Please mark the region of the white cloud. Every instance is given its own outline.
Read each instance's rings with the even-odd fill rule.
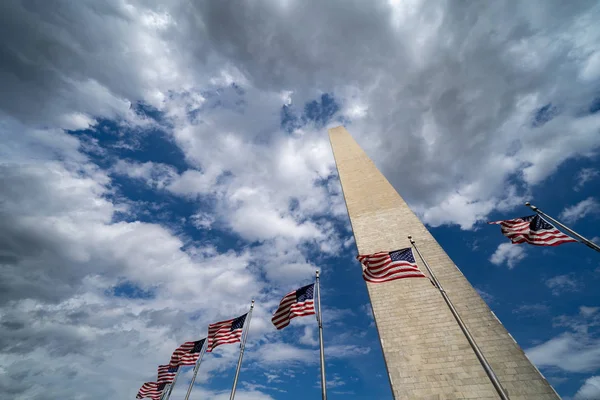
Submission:
[[[319,355],[318,350],[306,349],[301,348],[285,343],[278,342],[280,343],[270,343],[262,345],[260,351],[255,354],[260,364],[268,366],[277,365],[283,365],[290,366],[299,363],[315,363],[319,362]]]
[[[574,205],[566,208],[560,213],[559,218],[567,223],[574,223],[583,218],[589,215],[594,214],[600,212],[600,204],[597,200],[592,197],[590,197]]]
[[[158,163],[149,162],[143,163],[130,162],[123,160],[119,160],[112,168],[113,173],[130,177],[130,178],[143,180],[148,186],[154,187],[162,189],[174,180],[178,175],[175,169],[169,165]]]
[[[585,65],[581,72],[581,76],[582,80],[587,81],[593,81],[599,77],[600,77],[599,73],[600,67],[600,52],[597,51],[590,56],[585,64]]]
[[[348,224],[324,124],[313,121],[299,129],[281,132],[281,107],[288,104],[301,113],[305,102],[331,92],[341,107],[333,120],[350,121],[349,130],[419,214],[431,225],[454,223],[468,230],[494,210],[506,210],[522,202],[523,196],[570,158],[591,156],[600,145],[600,116],[580,113],[597,94],[592,91],[599,31],[597,9],[582,3],[565,9],[546,2],[448,6],[444,2],[412,5],[373,3],[269,2],[229,7],[225,4],[123,1],[114,0],[97,7],[78,1],[59,5],[0,2],[0,51],[3,55],[0,77],[6,96],[0,97],[0,159],[17,165],[2,166],[3,263],[0,296],[3,320],[2,362],[11,372],[0,383],[4,393],[7,386],[24,398],[65,397],[81,383],[81,399],[136,394],[130,383],[152,379],[157,358],[164,358],[181,341],[200,334],[198,326],[245,311],[250,296],[256,296],[265,309],[257,308],[250,339],[257,344],[272,332],[268,312],[275,307],[280,293],[264,291],[268,282],[286,287],[313,276],[313,267],[305,252],[310,245],[329,255],[337,254],[346,235],[331,223],[331,217]],[[156,107],[166,131],[183,152],[190,169],[179,174],[172,167],[156,162],[119,161],[110,172],[127,176],[190,201],[209,196],[215,209],[200,209],[191,220],[205,229],[217,221],[244,240],[236,251],[223,252],[189,241],[158,224],[118,221],[120,212],[136,215],[132,202],[115,200],[111,177],[90,163],[82,149],[107,162],[101,142],[103,118],[115,122],[115,146],[132,152],[144,137],[138,130],[159,125],[135,112],[138,101]],[[200,380],[236,361],[234,349],[223,349],[223,357],[208,358]],[[151,294],[147,300],[109,296],[115,285],[128,282]],[[549,103],[559,105],[560,113],[546,123],[533,126],[532,113]],[[370,349],[341,344],[327,349],[333,358],[360,355]],[[284,347],[291,360],[314,362],[315,354]],[[510,267],[524,256],[512,246],[509,255],[495,256]],[[66,135],[61,129],[91,128],[99,128],[87,137]],[[257,390],[240,391],[239,398],[271,399]],[[226,393],[207,391],[206,398],[227,397]],[[347,29],[360,19],[362,30]],[[554,289],[570,285],[556,281]],[[38,346],[34,352],[20,343]]]
[[[495,296],[481,289],[477,288],[476,289],[477,292],[488,305],[493,303],[495,298]]]
[[[327,378],[326,385],[328,389],[331,389],[346,385],[346,381],[339,376],[338,374],[335,374],[331,377]]]
[[[542,344],[526,350],[527,357],[539,367],[556,367],[569,372],[591,372],[600,368],[600,340],[587,339],[583,341],[581,337],[568,333],[565,333],[550,340]]]
[[[368,304],[361,305],[360,308],[363,313],[368,316],[369,319],[373,320],[374,318],[374,316],[372,306],[370,303],[366,303]]]
[[[91,399],[98,393],[129,393],[133,396],[137,390],[132,383],[151,380],[159,359],[166,359],[178,343],[200,336],[209,322],[244,312],[252,295],[260,300],[263,285],[249,268],[254,256],[246,252],[217,253],[211,248],[192,248],[187,252],[182,250],[183,242],[161,226],[137,222],[113,222],[113,216],[120,207],[104,198],[111,191],[108,176],[85,164],[72,171],[57,163],[40,166],[4,166],[0,168],[1,186],[13,189],[3,192],[2,215],[7,224],[3,232],[3,287],[0,301],[3,318],[2,362],[15,370],[3,384],[14,386],[19,382],[19,360],[35,357],[31,362],[41,367],[35,384],[22,389],[31,396],[42,391],[53,396],[61,395],[62,385],[53,386],[52,377],[57,368],[77,365],[78,382],[86,382]],[[151,298],[132,299],[111,296],[105,291],[125,281],[151,293]],[[257,309],[252,334],[261,337],[270,327],[264,323],[266,310]],[[207,360],[205,374],[229,364]],[[118,377],[106,384],[105,377],[114,375],[115,366],[120,364]],[[231,353],[222,360],[234,362],[235,354]],[[82,367],[94,360],[93,367]]]
[[[574,400],[594,400],[600,398],[600,376],[593,376],[585,380],[585,382],[577,392],[574,397]]]
[[[335,345],[331,346],[325,347],[325,353],[327,357],[340,358],[353,357],[368,354],[371,350],[371,348],[366,346],[346,345]]]
[[[316,327],[313,325],[308,325],[304,327],[304,332],[302,336],[300,337],[299,342],[306,345],[311,346],[318,346],[319,342],[316,335]]]
[[[260,351],[253,354],[252,358],[264,366],[283,365],[291,365],[301,363],[315,364],[319,362],[319,350],[302,348],[286,343],[276,342],[261,345]],[[355,357],[367,354],[371,351],[370,347],[351,345],[332,345],[325,347],[325,355],[327,359],[341,359]]]
[[[566,327],[568,330],[543,343],[526,350],[527,356],[539,367],[555,367],[568,372],[592,372],[600,368],[600,340],[597,334],[597,329],[600,324],[600,318],[595,307],[581,307],[577,316],[562,315],[554,319],[554,327]]]
[[[291,248],[293,242],[289,240],[276,240],[275,242],[263,245],[259,248],[264,251],[264,261],[260,266],[265,272],[269,280],[276,283],[289,292],[296,289],[299,285],[314,279],[315,271],[319,268],[307,262],[301,252]],[[285,244],[291,246],[286,249]]]
[[[585,317],[590,317],[596,314],[600,308],[600,307],[593,307],[585,306],[581,306],[580,309],[580,314],[584,316]]]
[[[69,115],[64,115],[60,117],[59,122],[60,126],[65,129],[72,130],[78,130],[87,129],[95,125],[97,121],[93,119],[89,116],[81,113],[76,112]]]
[[[217,160],[217,171],[234,164],[257,166],[243,161],[279,128],[280,107],[285,104],[301,106],[324,91],[333,93],[341,104],[340,113],[353,121],[352,132],[412,205],[430,224],[456,223],[467,230],[496,208],[515,204],[524,192],[506,190],[514,178],[529,186],[540,182],[568,158],[591,155],[600,144],[597,133],[600,117],[579,112],[595,95],[588,84],[598,57],[596,46],[600,33],[595,23],[598,10],[585,3],[565,11],[541,2],[535,6],[513,4],[478,7],[465,4],[459,13],[442,3],[430,5],[415,3],[409,10],[396,4],[315,5],[307,8],[290,1],[284,5],[266,1],[252,8],[170,3],[159,6],[135,1],[127,5],[115,1],[100,10],[76,3],[34,12],[21,5],[3,5],[3,15],[10,15],[17,22],[4,28],[34,26],[43,28],[3,36],[18,38],[6,48],[16,49],[4,79],[15,76],[7,90],[18,95],[1,103],[0,108],[23,121],[70,127],[89,125],[97,117],[134,118],[129,104],[142,100],[166,112],[169,117],[191,117],[204,127],[177,128],[175,135],[189,160],[201,164],[208,183],[214,183],[210,168]],[[304,160],[327,156],[327,141],[323,138],[321,148],[312,155],[293,146],[269,147],[283,162],[270,165],[283,178],[294,180],[305,177]],[[551,102],[561,113],[544,124],[532,125],[532,113]],[[235,81],[252,101],[238,102],[233,94],[222,92],[212,98],[209,88],[229,88]],[[38,54],[40,37],[48,41],[58,57],[43,57]],[[72,15],[76,23],[62,35],[61,19],[55,15]],[[359,17],[369,35],[355,33],[347,28]],[[213,149],[220,155],[227,146],[237,157],[206,157]],[[321,62],[328,55],[341,61],[335,65]],[[356,49],[368,49],[368,56],[356,57]],[[23,64],[23,60],[38,60],[37,68]],[[271,22],[265,30],[257,28],[262,20]],[[468,29],[459,15],[471,18]],[[405,174],[406,165],[420,165]],[[78,34],[92,27],[93,35]],[[171,103],[180,103],[180,110],[174,110]],[[201,184],[197,191],[209,190]],[[402,102],[403,107],[388,107]]]
[[[518,307],[511,312],[514,314],[518,314],[527,316],[545,314],[549,312],[550,308],[547,304],[523,304]]]
[[[228,400],[230,397],[230,390],[222,391],[211,391],[200,387],[196,387],[193,392],[192,396],[196,396],[199,398],[210,400]],[[237,388],[235,398],[241,400],[273,400],[274,398],[270,395],[265,393],[258,390],[247,389],[247,390]],[[181,392],[181,396],[177,396],[177,398],[185,396],[184,392]],[[175,391],[174,393],[173,397],[175,397]]]
[[[212,214],[204,212],[199,212],[190,216],[190,220],[191,220],[193,225],[198,229],[210,229],[215,222],[215,218]]]
[[[546,286],[552,290],[552,294],[556,296],[562,293],[567,292],[571,292],[579,290],[580,285],[572,276],[568,275],[558,275],[545,281]]]
[[[524,259],[526,256],[526,252],[524,247],[510,243],[501,243],[497,248],[490,258],[490,262],[496,265],[501,265],[505,263],[511,269],[515,267],[517,263]]]
[[[574,189],[577,191],[581,190],[585,184],[599,176],[600,176],[600,171],[596,169],[592,168],[582,168],[576,176],[576,183]]]
[[[192,197],[214,193],[217,180],[221,171],[210,169],[207,171],[202,171],[190,169],[175,177],[168,187],[168,190],[176,194]]]

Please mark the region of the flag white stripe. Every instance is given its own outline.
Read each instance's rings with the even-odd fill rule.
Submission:
[[[364,266],[363,275],[363,279],[368,282],[375,283],[382,283],[397,279],[413,277],[426,277],[419,269],[416,263],[405,260],[392,260],[390,253],[382,253],[364,256],[359,256],[358,258]],[[412,249],[404,249],[412,254]]]
[[[501,231],[503,235],[510,239],[513,244],[529,243],[529,244],[541,246],[554,246],[565,243],[577,241],[554,227],[546,221],[543,221],[552,227],[549,229],[531,230],[531,221],[525,221],[520,218],[518,218],[511,220],[488,222],[491,224],[496,224],[501,226]],[[540,216],[534,216],[534,218],[541,218]]]
[[[272,321],[276,327],[280,325],[284,321],[292,318],[298,314],[302,314],[306,312],[310,312],[314,314],[314,300],[308,300],[302,303],[297,303],[297,306],[289,309],[289,312],[281,315],[277,315],[272,318]],[[306,315],[312,315],[310,314],[303,314]]]
[[[370,276],[366,273],[363,275],[365,280],[372,283],[381,283],[386,282],[397,279],[412,277],[425,277],[425,275],[419,271],[411,270],[409,271],[399,271],[387,276],[383,278],[376,277]]]
[[[303,289],[302,287],[285,295],[282,299],[277,309],[270,320],[278,330],[288,326],[292,318],[316,314],[315,313],[314,306],[314,299],[307,299],[301,302],[297,302],[298,290]]]

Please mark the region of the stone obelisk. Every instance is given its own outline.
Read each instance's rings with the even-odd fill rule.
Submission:
[[[411,235],[416,241],[421,252],[447,293],[511,400],[537,399],[542,400],[559,399],[558,395],[535,367],[438,243],[374,164],[343,127],[329,129],[330,139],[359,254],[370,254],[380,251],[392,251],[412,246],[406,236]],[[427,278],[408,278],[385,283],[367,285],[394,399],[499,399],[498,395],[460,328],[439,292]],[[420,259],[415,256],[421,270],[425,271]],[[357,280],[362,275],[357,271]]]

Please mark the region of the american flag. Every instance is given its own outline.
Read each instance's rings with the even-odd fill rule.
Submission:
[[[282,329],[290,324],[290,320],[298,316],[306,316],[315,314],[314,303],[314,288],[315,284],[310,284],[289,293],[282,299],[278,308],[275,312],[272,318],[272,322],[278,330]]]
[[[177,374],[179,366],[163,365],[159,365],[158,368],[157,382],[160,383],[171,383],[174,381],[175,377]]]
[[[513,244],[527,243],[539,246],[556,246],[565,243],[578,241],[561,232],[545,220],[538,214],[509,220],[489,222],[489,224],[500,224],[503,235],[509,238]]]
[[[179,347],[173,352],[169,365],[172,366],[177,366],[182,365],[184,366],[195,365],[200,355],[201,350],[206,338],[196,341],[186,342]]]
[[[159,400],[161,396],[166,385],[166,383],[151,382],[147,382],[142,385],[136,396],[137,399],[147,398],[151,398],[153,400]]]
[[[380,252],[369,255],[360,255],[356,258],[366,267],[363,271],[363,277],[365,281],[373,283],[379,283],[386,282],[398,279],[414,277],[426,277],[419,269],[415,261],[411,247],[391,252]]]
[[[210,352],[219,345],[240,342],[242,336],[244,324],[247,314],[242,315],[242,316],[232,319],[215,323],[209,325],[208,330],[208,343],[206,352]]]

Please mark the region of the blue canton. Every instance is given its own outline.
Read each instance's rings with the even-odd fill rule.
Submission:
[[[202,339],[194,342],[194,346],[190,353],[200,353],[206,339]]]
[[[231,331],[233,331],[237,329],[242,329],[246,318],[247,314],[245,314],[233,320],[231,328]]]
[[[300,303],[314,298],[314,284],[312,284],[299,288],[296,292],[296,302]]]
[[[394,251],[389,253],[392,261],[406,261],[411,263],[415,263],[415,260],[411,248],[406,248],[400,250]]]
[[[534,231],[543,230],[554,229],[554,226],[547,222],[542,218],[539,215],[535,214],[537,215],[532,215],[519,218],[524,221],[529,222],[530,222],[530,230]]]

